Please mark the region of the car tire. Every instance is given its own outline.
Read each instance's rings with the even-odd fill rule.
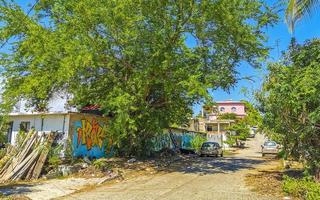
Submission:
[[[203,157],[203,154],[198,155],[201,157]]]
[[[223,157],[223,152],[219,155],[222,157]]]

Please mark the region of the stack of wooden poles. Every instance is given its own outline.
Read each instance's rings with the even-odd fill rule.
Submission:
[[[0,182],[3,182],[15,180],[24,180],[37,179],[40,175],[48,154],[56,135],[54,132],[50,132],[49,134],[41,133],[34,131],[30,131],[20,145],[7,151],[7,155],[3,159],[7,159],[5,160],[1,161],[5,163],[0,170]]]

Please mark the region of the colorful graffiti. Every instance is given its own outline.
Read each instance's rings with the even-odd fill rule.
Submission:
[[[161,135],[154,138],[153,137],[152,143],[153,141],[153,150],[156,151],[160,151],[161,149],[168,148],[174,148],[175,146],[180,149],[189,150],[193,150],[192,144],[191,143],[193,139],[198,133],[185,131],[183,132],[180,131],[176,132],[173,129],[171,132],[172,137],[171,138],[169,133],[165,133]],[[201,135],[202,137],[206,137],[205,135]]]
[[[79,121],[75,121],[73,125],[74,125],[73,144],[73,148],[74,156],[79,157],[87,156],[91,158],[110,157],[112,156],[113,152],[112,140],[106,137],[107,135],[107,128],[105,123],[97,121],[96,118],[91,118],[91,120],[85,119]]]

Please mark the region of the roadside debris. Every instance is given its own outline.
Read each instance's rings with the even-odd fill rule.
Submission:
[[[0,162],[5,163],[0,170],[0,182],[5,182],[11,180],[24,180],[37,179],[40,175],[45,162],[47,158],[48,153],[55,138],[55,132],[50,132],[49,134],[34,132],[36,131],[31,130],[21,144],[15,148],[9,148],[7,154]]]
[[[137,161],[135,160],[137,159],[134,158],[130,159],[127,161],[129,163],[133,163]]]

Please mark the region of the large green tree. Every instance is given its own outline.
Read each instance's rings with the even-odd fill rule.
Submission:
[[[305,162],[306,165],[315,176],[317,180],[320,180],[320,78],[320,40],[307,41],[304,45],[298,45],[293,41],[283,61],[276,63],[270,64],[268,68],[270,72],[263,85],[262,91],[257,94],[261,110],[264,114],[264,124],[266,131],[272,137],[283,144],[284,149],[289,156]]]
[[[264,47],[265,38],[263,27],[271,24],[276,20],[276,16],[265,4],[258,0],[177,0],[112,0],[108,1],[96,0],[40,0],[28,16],[17,4],[1,0],[0,13],[0,40],[4,41],[13,37],[9,53],[1,55],[0,63],[4,68],[3,76],[5,77],[3,98],[4,102],[9,108],[20,98],[26,99],[31,106],[41,111],[45,111],[48,100],[57,92],[65,92],[73,96],[71,103],[79,107],[90,104],[100,105],[106,115],[110,116],[110,132],[116,145],[129,154],[144,154],[148,148],[148,140],[173,123],[180,124],[186,120],[193,104],[209,97],[208,89],[227,88],[237,82],[236,67],[242,62],[247,62],[256,68],[262,59],[266,57],[268,49]]]

